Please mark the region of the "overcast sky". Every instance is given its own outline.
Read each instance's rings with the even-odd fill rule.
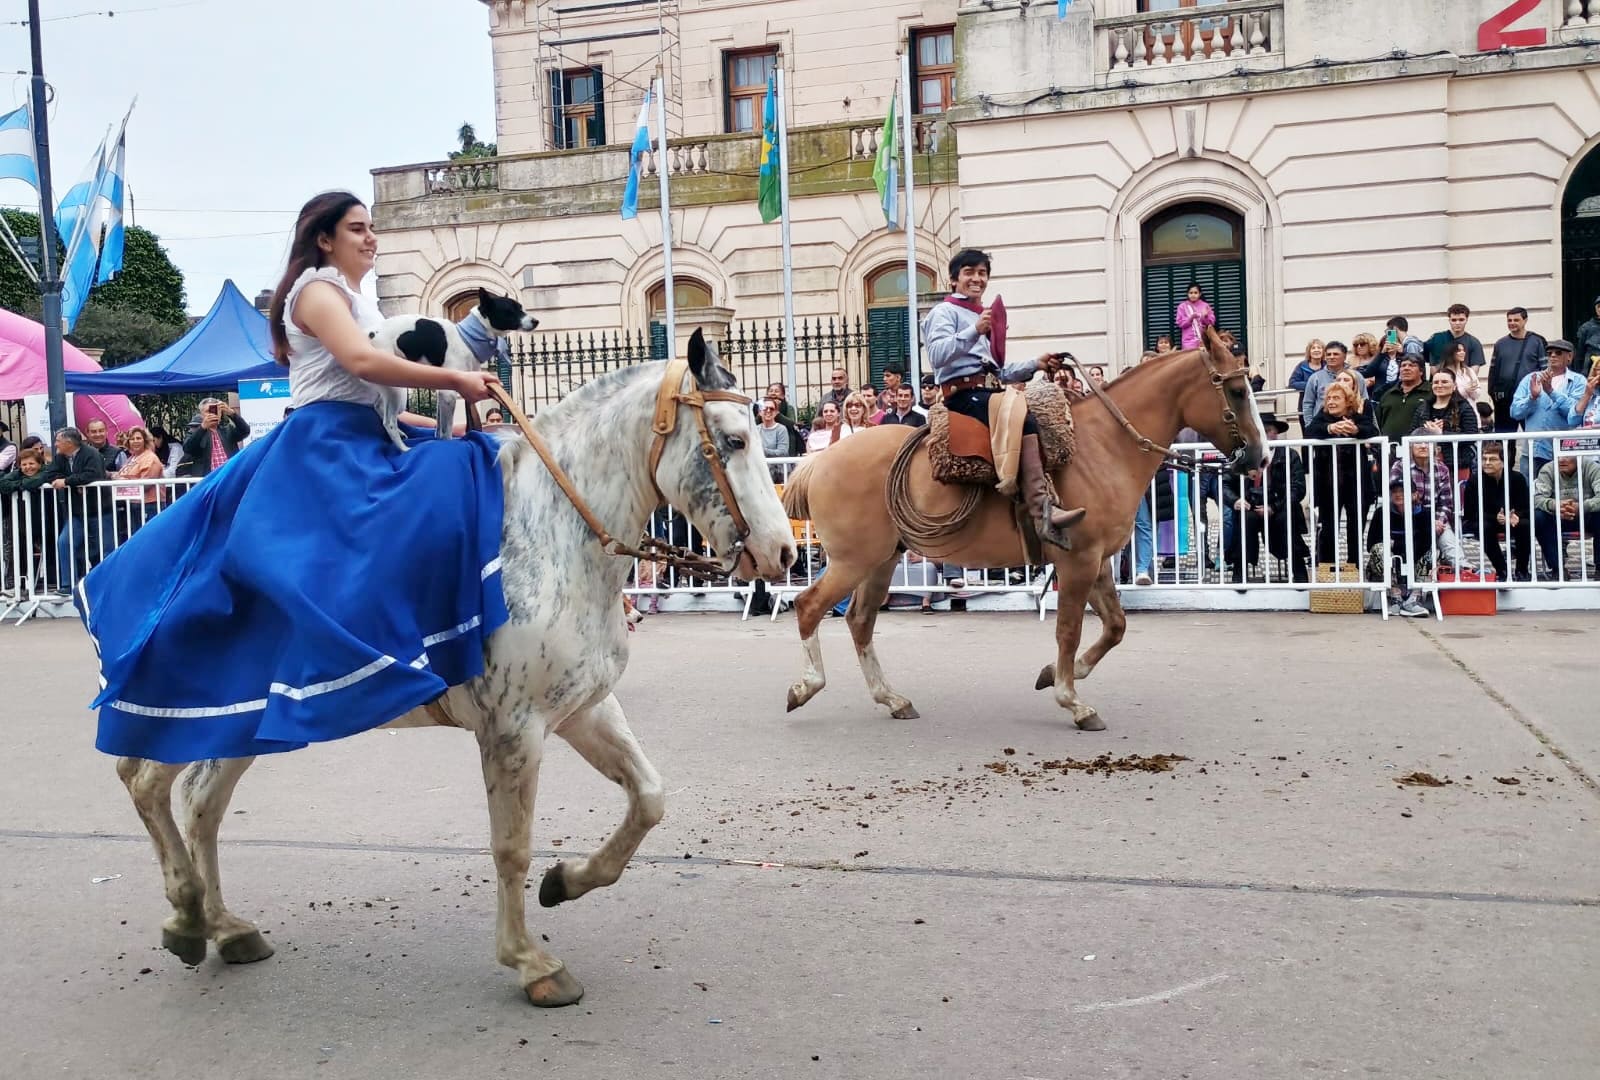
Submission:
[[[371,201],[370,168],[444,159],[462,122],[472,122],[485,142],[494,138],[493,84],[487,10],[475,0],[44,0],[44,71],[55,92],[49,115],[56,198],[80,176],[108,126],[118,123],[135,95],[139,99],[128,130],[127,172],[135,223],[156,232],[185,276],[190,311],[205,312],[227,277],[248,297],[277,283],[296,209],[312,194],[344,187]],[[7,111],[27,100],[30,59],[26,26],[0,25],[0,70],[11,82],[0,94],[0,107]],[[35,196],[17,181],[0,181],[0,203],[19,206]],[[25,0],[0,0],[0,22],[26,18]]]

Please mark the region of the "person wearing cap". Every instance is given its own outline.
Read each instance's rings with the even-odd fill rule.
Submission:
[[[1529,432],[1561,431],[1569,429],[1571,412],[1585,386],[1584,380],[1569,370],[1574,348],[1569,341],[1558,339],[1550,342],[1546,348],[1546,368],[1526,374],[1519,384],[1510,404],[1510,416]],[[1522,459],[1525,473],[1531,477],[1536,476],[1542,465],[1554,459],[1554,451],[1550,439],[1524,442]]]
[[[1400,359],[1398,379],[1377,403],[1376,415],[1379,431],[1396,444],[1416,427],[1415,418],[1418,408],[1432,396],[1430,388],[1423,378],[1423,364],[1420,356],[1403,354]]]
[[[1005,325],[1002,306],[982,304],[992,266],[989,254],[970,248],[957,252],[948,265],[951,295],[931,309],[920,326],[929,364],[947,409],[971,417],[989,427],[989,399],[1000,391],[988,385],[991,374],[1002,383],[1024,383],[1041,370],[1052,375],[1059,362],[1049,352],[1036,359],[1005,363]],[[1048,476],[1041,460],[1037,423],[1031,414],[1025,420],[1019,458],[1019,493],[1035,519],[1041,539],[1065,550],[1071,546],[1068,530],[1086,514],[1082,507],[1068,511],[1055,505]]]

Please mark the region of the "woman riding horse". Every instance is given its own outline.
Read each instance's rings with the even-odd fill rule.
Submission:
[[[1001,366],[1004,355],[1004,325],[996,327],[992,309],[981,304],[992,266],[989,254],[976,249],[963,249],[950,260],[949,271],[952,295],[933,307],[920,327],[927,354],[947,409],[975,419],[989,427],[989,399],[1001,391],[988,386],[989,375],[996,374],[1002,383],[1024,383],[1042,369],[1053,374],[1058,361],[1049,353],[1034,361],[1021,361]],[[1024,421],[1020,461],[1021,495],[1038,524],[1040,538],[1065,550],[1070,548],[1069,528],[1083,518],[1086,509],[1062,510],[1052,502],[1050,483],[1042,461],[1036,420],[1030,413]]]

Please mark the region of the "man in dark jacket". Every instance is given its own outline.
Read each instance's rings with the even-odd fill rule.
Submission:
[[[1511,416],[1511,404],[1518,388],[1527,375],[1545,369],[1547,344],[1542,336],[1527,329],[1527,310],[1518,306],[1507,311],[1508,334],[1494,344],[1487,380],[1489,394],[1495,406],[1495,431],[1504,433],[1515,432],[1521,427],[1521,423]]]
[[[1243,477],[1224,476],[1224,495],[1233,511],[1224,541],[1224,556],[1227,561],[1229,580],[1242,583],[1246,564],[1253,565],[1259,561],[1262,535],[1266,537],[1269,553],[1280,559],[1289,559],[1292,581],[1309,582],[1310,549],[1306,539],[1309,528],[1303,505],[1307,490],[1307,473],[1301,454],[1291,449],[1272,448],[1267,469],[1253,469]],[[1272,440],[1282,439],[1290,426],[1270,412],[1261,413],[1261,422]],[[1241,550],[1240,527],[1244,529]]]
[[[1390,387],[1377,402],[1376,418],[1380,432],[1388,437],[1393,444],[1414,431],[1416,412],[1419,406],[1432,398],[1432,390],[1423,378],[1422,360],[1420,356],[1406,354],[1401,357],[1398,381]]]
[[[1600,356],[1600,297],[1596,297],[1595,306],[1595,316],[1581,324],[1574,336],[1576,349],[1570,369],[1586,377],[1595,358]]]
[[[56,456],[50,467],[50,485],[65,502],[62,527],[57,538],[57,556],[63,590],[70,593],[75,589],[77,578],[107,553],[106,542],[116,544],[110,488],[89,486],[108,479],[102,454],[87,443],[78,428],[66,427],[55,436]]]
[[[180,475],[203,478],[236,454],[240,446],[250,435],[249,425],[223,402],[216,399],[207,399],[201,403],[200,413],[191,419],[189,432],[183,443],[185,455],[180,467]]]
[[[1483,444],[1480,453],[1480,469],[1466,482],[1461,499],[1462,532],[1479,536],[1485,554],[1501,582],[1507,581],[1507,559],[1500,540],[1502,533],[1510,540],[1517,581],[1528,581],[1533,543],[1533,507],[1529,483],[1521,471],[1505,469],[1505,452],[1503,443],[1492,441]]]

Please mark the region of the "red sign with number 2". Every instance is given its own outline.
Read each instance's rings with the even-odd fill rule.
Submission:
[[[1515,30],[1508,29],[1512,24],[1541,7],[1541,0],[1514,0],[1510,4],[1481,24],[1478,35],[1478,49],[1482,52],[1491,52],[1503,48],[1516,48],[1546,45],[1549,31],[1543,27]]]

